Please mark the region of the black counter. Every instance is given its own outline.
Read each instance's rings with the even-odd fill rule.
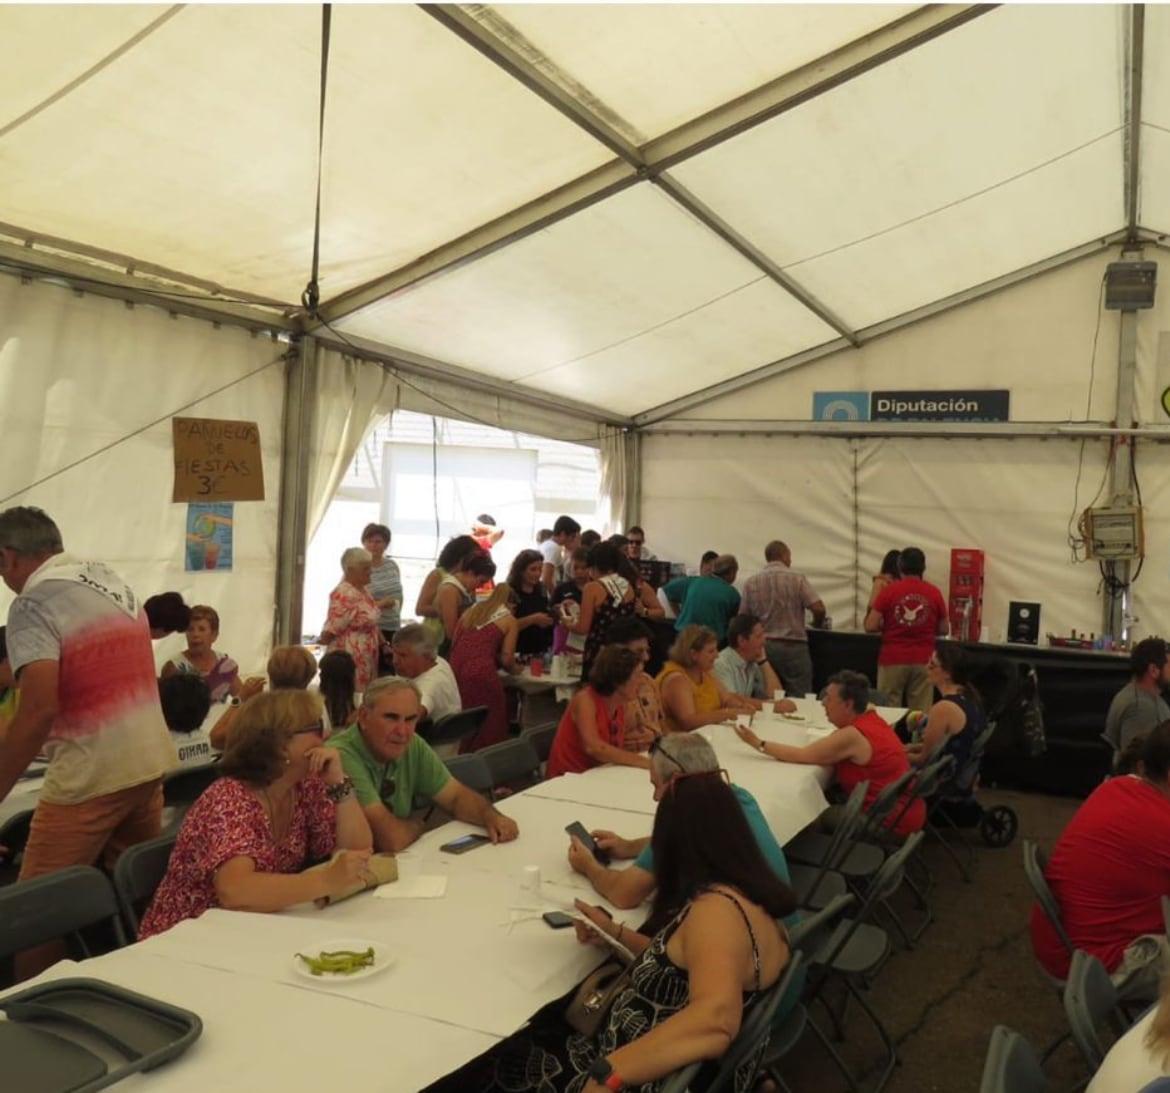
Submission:
[[[1046,753],[1036,758],[1023,754],[1007,725],[992,740],[983,769],[984,783],[1072,796],[1086,796],[1107,775],[1112,752],[1101,738],[1108,706],[1114,694],[1131,679],[1128,655],[1027,645],[965,642],[962,647],[970,653],[975,669],[977,684],[982,676],[990,689],[1006,674],[1031,666],[1037,673],[1047,741]],[[861,632],[809,630],[809,641],[816,689],[820,690],[833,673],[846,668],[862,672],[875,682],[880,636]]]

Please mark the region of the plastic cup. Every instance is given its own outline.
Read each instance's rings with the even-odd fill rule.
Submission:
[[[207,542],[205,550],[205,568],[208,570],[213,570],[217,568],[221,549],[221,544],[215,540],[211,540]]]
[[[526,865],[521,871],[519,881],[520,900],[540,898],[541,890],[541,874],[539,865]]]
[[[771,701],[763,701],[761,705],[761,711],[764,716],[772,716],[775,711],[775,703]]]
[[[539,657],[534,657],[530,663],[530,673],[532,677],[537,678],[543,676],[544,665],[543,660]]]
[[[187,560],[187,569],[192,570],[201,570],[205,568],[206,560],[206,542],[201,540],[188,540],[186,544]]]
[[[815,701],[813,702],[819,701],[819,695],[815,692],[810,693],[806,693],[804,697],[806,700]]]
[[[750,728],[751,720],[751,716],[748,714],[736,714],[736,725],[743,728]]]
[[[773,695],[773,701],[778,703],[785,698],[785,691],[782,687],[774,690]]]

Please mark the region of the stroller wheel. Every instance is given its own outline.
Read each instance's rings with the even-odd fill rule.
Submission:
[[[997,805],[985,811],[979,825],[979,831],[982,838],[988,846],[998,848],[1007,847],[1014,839],[1018,830],[1018,816],[1009,806]]]

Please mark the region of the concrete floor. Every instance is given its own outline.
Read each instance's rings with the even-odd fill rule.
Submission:
[[[988,849],[974,833],[967,833],[977,852],[973,883],[965,883],[940,847],[928,840],[923,853],[936,882],[930,896],[936,918],[912,951],[897,949],[866,996],[898,1044],[902,1061],[886,1088],[890,1093],[977,1093],[990,1034],[995,1024],[1006,1024],[1025,1036],[1039,1053],[1067,1028],[1059,997],[1043,977],[1032,956],[1027,925],[1032,899],[1023,869],[1022,838],[1033,838],[1048,850],[1080,803],[1075,800],[1001,791],[981,791],[981,804],[1008,804],[1020,817],[1019,833],[1009,848]],[[778,1069],[795,1093],[846,1093],[848,1086],[817,1041],[808,1033]],[[854,1006],[848,1015],[845,1043],[837,1045],[866,1090],[872,1089],[882,1057],[882,1046],[864,1014]],[[1065,1043],[1045,1065],[1053,1090],[1070,1090],[1088,1074],[1073,1044]],[[894,902],[912,924],[920,913],[903,891]],[[812,1012],[824,1030],[831,1028],[819,1005]]]

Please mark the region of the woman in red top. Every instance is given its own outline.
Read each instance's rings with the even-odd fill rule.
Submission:
[[[837,729],[809,746],[799,747],[763,741],[749,728],[735,727],[741,739],[764,754],[783,762],[834,766],[837,782],[847,794],[863,781],[869,782],[863,806],[867,811],[882,789],[905,774],[910,768],[904,746],[889,725],[876,713],[868,710],[869,683],[864,675],[843,670],[830,679],[823,700],[827,718]],[[919,798],[907,807],[903,797],[890,814],[897,819],[892,834],[906,836],[922,829],[926,816],[925,802]]]
[[[460,752],[467,753],[506,740],[509,734],[506,697],[498,671],[518,672],[515,656],[519,625],[509,608],[514,592],[509,584],[503,584],[496,587],[486,600],[465,610],[455,628],[449,663],[458,685],[463,710],[483,705],[488,708],[488,715],[482,726],[460,744]]]
[[[605,763],[650,768],[649,756],[624,750],[626,704],[636,698],[642,661],[638,653],[625,647],[605,645],[597,655],[586,686],[573,698],[561,721],[549,756],[547,776],[551,778],[567,773],[580,773]]]

